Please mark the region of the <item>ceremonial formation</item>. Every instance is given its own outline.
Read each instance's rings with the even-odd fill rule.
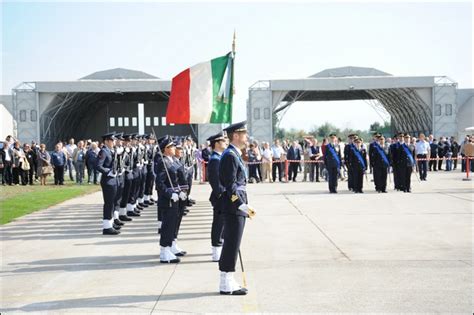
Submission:
[[[178,240],[181,221],[195,201],[189,197],[191,192],[194,167],[192,138],[176,138],[166,135],[157,139],[155,134],[140,135],[136,134],[109,133],[102,136],[103,145],[99,152],[96,167],[101,174],[100,184],[102,188],[103,200],[103,235],[118,235],[125,224],[133,221],[133,217],[139,217],[144,209],[157,203],[157,228],[159,236],[160,250],[159,257],[161,263],[177,263],[188,253],[179,247]],[[247,168],[242,158],[242,150],[247,142],[247,131],[243,122],[231,125],[208,139],[213,150],[209,160],[208,175],[212,190],[209,200],[214,210],[211,235],[211,259],[219,264],[220,276],[220,293],[224,295],[246,295],[247,290],[239,285],[233,276],[238,256],[246,218],[255,216],[255,210],[249,205],[246,192]],[[153,187],[157,190],[158,200],[152,198]]]

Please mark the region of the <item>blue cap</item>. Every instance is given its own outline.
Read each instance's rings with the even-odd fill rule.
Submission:
[[[228,133],[239,132],[245,132],[247,131],[246,126],[246,121],[243,121],[238,123],[232,124],[223,130]]]

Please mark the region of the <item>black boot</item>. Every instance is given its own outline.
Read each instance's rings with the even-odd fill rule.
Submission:
[[[103,235],[116,235],[120,234],[120,231],[118,231],[113,228],[109,228],[107,229],[103,229]]]
[[[119,220],[122,221],[126,222],[127,221],[132,221],[132,218],[127,217],[129,216],[123,215],[119,215]]]
[[[119,226],[123,226],[125,224],[119,220],[121,219],[114,219],[114,224]]]

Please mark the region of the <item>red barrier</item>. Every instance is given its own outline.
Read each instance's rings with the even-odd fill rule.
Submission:
[[[471,181],[471,178],[469,177],[470,171],[470,161],[471,157],[466,157],[466,178],[463,178],[463,181]]]

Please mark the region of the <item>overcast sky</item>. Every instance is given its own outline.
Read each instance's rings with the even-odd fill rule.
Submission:
[[[245,119],[245,105],[248,94],[248,87],[258,80],[273,79],[303,78],[328,68],[347,66],[373,67],[395,75],[446,75],[458,82],[461,88],[472,88],[472,3],[319,3],[237,3],[231,4],[209,3],[28,3],[8,2],[2,4],[2,71],[1,94],[10,94],[13,87],[23,81],[60,80],[73,80],[97,71],[119,67],[143,71],[168,80],[189,66],[224,54],[230,50],[233,30],[237,29],[236,92],[234,111],[234,121]],[[284,117],[281,127],[309,128],[328,121],[342,128],[347,127],[366,129],[373,121],[382,121],[379,115],[364,101],[295,103]]]

